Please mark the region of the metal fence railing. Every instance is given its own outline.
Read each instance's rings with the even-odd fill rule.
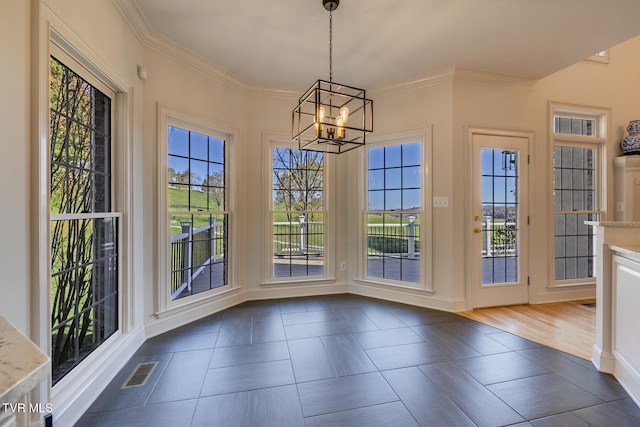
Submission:
[[[324,251],[324,222],[307,222],[302,215],[299,222],[273,222],[273,250],[275,255],[279,256],[303,254],[322,254]]]
[[[369,256],[395,256],[413,258],[419,257],[420,251],[420,225],[412,221],[407,223],[389,224],[367,224],[367,243]]]
[[[512,221],[506,221],[503,219],[496,219],[489,216],[484,216],[482,222],[482,255],[486,257],[499,256],[513,256],[517,255],[517,232],[516,223]]]
[[[213,221],[207,225],[194,229],[190,220],[181,222],[182,233],[172,236],[170,261],[171,265],[171,299],[175,299],[186,289],[191,291],[192,282],[204,269],[210,263],[225,257],[225,223]]]
[[[292,255],[324,254],[324,222],[306,222],[302,215],[300,222],[273,222],[273,252],[275,256],[280,257]],[[420,250],[420,225],[412,221],[404,224],[367,224],[368,255],[393,254],[413,258],[419,256]]]

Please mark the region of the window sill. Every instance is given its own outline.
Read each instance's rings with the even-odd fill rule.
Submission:
[[[156,318],[160,319],[175,315],[216,301],[231,297],[239,292],[243,287],[229,287],[225,289],[214,293],[207,293],[207,295],[192,299],[187,296],[184,301],[174,302],[167,307],[154,313]]]
[[[584,287],[596,287],[596,282],[594,278],[593,281],[583,282],[561,282],[552,284],[548,286],[547,287],[548,290],[573,288]]]
[[[311,285],[332,284],[337,282],[336,278],[328,277],[321,277],[319,276],[315,278],[288,278],[284,280],[273,280],[265,282],[260,283],[260,286],[270,287],[271,286],[278,286],[301,285]]]

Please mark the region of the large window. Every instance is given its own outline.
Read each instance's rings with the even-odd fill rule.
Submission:
[[[325,188],[324,169],[325,161],[323,153],[302,150],[285,145],[274,145],[271,150],[272,192],[271,205],[272,247],[273,254],[272,273],[273,278],[287,278],[325,275]]]
[[[167,206],[170,231],[170,299],[174,300],[224,286],[228,284],[228,231],[229,223],[227,181],[227,143],[223,137],[214,135],[215,132],[196,131],[169,125],[167,131]]]
[[[421,283],[421,221],[423,217],[423,171],[423,145],[419,142],[409,142],[390,145],[376,146],[367,149],[367,165],[368,181],[367,188],[366,237],[367,258],[366,263],[366,277],[387,280],[393,282],[410,282],[416,284]]]
[[[51,269],[51,341],[52,383],[56,383],[119,328],[118,220],[120,215],[112,211],[112,108],[111,95],[107,95],[58,60],[52,57],[50,62],[50,197]]]
[[[554,205],[555,215],[555,279],[559,281],[589,278],[594,278],[594,247],[592,227],[585,225],[585,221],[593,221],[598,219],[598,212],[596,208],[596,149],[592,147],[557,145],[554,148]]]
[[[590,112],[581,113],[556,111],[553,120],[554,145],[553,150],[553,207],[554,229],[554,282],[559,285],[593,283],[595,274],[595,257],[594,236],[592,227],[586,225],[584,221],[595,221],[599,219],[599,159],[600,147],[606,139],[604,133],[604,115]]]

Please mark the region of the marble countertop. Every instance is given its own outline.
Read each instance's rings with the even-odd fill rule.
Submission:
[[[0,403],[14,403],[31,390],[50,375],[50,361],[48,356],[44,353],[31,341],[2,316],[0,316]]]
[[[632,222],[612,221],[585,221],[585,224],[590,225],[596,226],[617,227],[640,227],[640,222]]]
[[[633,246],[610,245],[610,249],[622,255],[638,260],[640,260],[640,247]]]

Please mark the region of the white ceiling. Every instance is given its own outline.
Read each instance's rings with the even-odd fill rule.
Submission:
[[[544,77],[605,49],[640,34],[640,0],[343,0],[333,15],[333,79],[338,82],[368,89],[393,83],[418,79],[452,66],[536,79]],[[148,36],[172,41],[250,85],[286,90],[304,90],[318,78],[329,79],[329,13],[322,6],[321,0],[121,0],[134,3],[127,10],[142,14],[143,28],[138,29]]]

